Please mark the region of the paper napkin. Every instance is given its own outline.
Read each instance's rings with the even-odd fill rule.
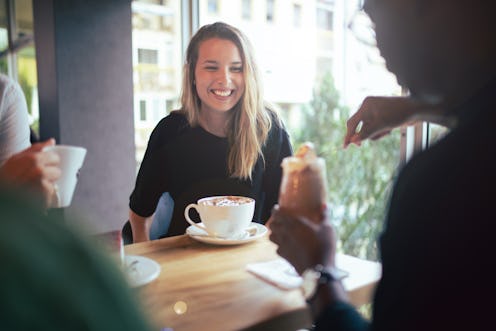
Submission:
[[[297,273],[293,266],[286,260],[282,258],[263,262],[251,263],[246,265],[246,270],[268,282],[280,288],[289,290],[300,287],[302,282],[302,278]]]
[[[277,259],[264,262],[253,263],[246,265],[246,269],[253,274],[270,283],[282,289],[288,290],[298,288],[300,287],[303,281],[302,277],[300,277],[293,266],[288,261],[283,258],[277,258]],[[340,279],[347,277],[350,273],[340,268],[336,268],[336,272],[338,273]]]

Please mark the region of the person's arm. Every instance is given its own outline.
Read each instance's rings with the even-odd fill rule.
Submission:
[[[151,224],[153,219],[153,215],[149,217],[143,217],[137,214],[131,210],[129,210],[129,219],[131,226],[133,237],[133,243],[148,241],[151,239],[149,235]]]
[[[445,126],[452,126],[454,120],[447,115],[445,109],[439,105],[422,102],[409,97],[366,97],[357,111],[347,120],[347,131],[344,140],[345,147],[352,143],[359,145],[364,140],[369,139],[376,140],[391,132],[394,128],[419,121],[426,121]]]
[[[24,150],[30,146],[30,134],[28,112],[26,101],[22,90],[18,83],[7,77],[0,74],[0,166],[9,158],[15,154]]]
[[[292,215],[275,206],[268,224],[271,231],[269,239],[278,245],[277,253],[291,263],[299,274],[318,265],[335,269],[336,235],[334,229],[328,220],[326,211],[322,211],[322,224],[316,224],[306,219]],[[315,319],[329,305],[335,302],[348,302],[348,299],[340,280],[336,280],[327,284],[323,284],[318,287],[317,293],[313,299],[308,301]]]
[[[56,153],[43,151],[43,147],[55,145],[55,139],[49,139],[43,142],[34,144],[25,150],[10,157],[0,168],[0,181],[7,185],[19,186],[33,193],[42,200],[44,207],[50,207],[55,197],[55,192],[54,183],[60,177],[61,173],[59,166],[60,159]]]
[[[326,209],[321,216],[322,223],[316,224],[303,218],[291,215],[275,206],[268,224],[271,231],[270,240],[278,245],[277,253],[291,263],[299,274],[320,264],[326,268],[335,268],[335,258],[337,237],[333,228],[328,219]],[[368,324],[350,303],[341,280],[334,279],[318,286],[314,295],[307,301],[315,323],[315,330],[333,330],[364,331],[368,329]]]
[[[131,194],[129,204],[129,220],[133,235],[133,242],[136,243],[150,240],[150,230],[156,208],[161,196],[164,192],[168,192],[168,188],[166,181],[168,173],[165,169],[167,169],[167,153],[161,150],[169,142],[176,137],[180,129],[188,123],[184,116],[175,113],[169,115],[161,120],[153,130],[149,139],[147,147],[137,175],[135,186]]]

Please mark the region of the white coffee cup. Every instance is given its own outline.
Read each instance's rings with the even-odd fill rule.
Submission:
[[[83,164],[86,153],[86,149],[82,147],[63,145],[56,145],[52,146],[44,147],[43,151],[48,151],[56,153],[60,158],[60,162],[61,176],[55,183],[56,200],[53,206],[59,208],[68,207],[71,203],[77,182],[78,173]]]
[[[215,237],[228,238],[235,237],[244,233],[251,223],[253,217],[255,205],[255,200],[249,197],[235,196],[213,196],[203,198],[197,201],[197,204],[192,203],[185,208],[184,215],[188,223],[207,232],[208,235]],[[196,224],[189,216],[189,212],[191,208],[197,209],[203,225]]]

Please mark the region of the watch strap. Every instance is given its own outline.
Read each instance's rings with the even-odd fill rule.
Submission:
[[[303,284],[302,288],[304,296],[307,302],[312,301],[316,294],[319,286],[329,284],[332,282],[341,280],[347,274],[339,271],[342,271],[338,269],[330,267],[325,267],[320,264],[306,270],[303,274]]]

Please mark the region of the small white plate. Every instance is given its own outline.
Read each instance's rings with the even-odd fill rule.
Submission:
[[[160,273],[161,269],[159,264],[153,260],[146,257],[141,256],[127,255],[124,260],[124,270],[126,278],[128,282],[131,287],[138,287],[149,283],[158,277]]]
[[[263,236],[267,233],[267,228],[263,225],[258,223],[252,222],[248,228],[255,228],[255,231],[248,233],[247,231],[246,235],[241,238],[222,238],[209,236],[206,232],[191,225],[186,229],[186,233],[192,238],[198,241],[205,243],[219,245],[237,245],[247,243],[255,240]],[[201,223],[197,223],[201,226],[204,225]]]

